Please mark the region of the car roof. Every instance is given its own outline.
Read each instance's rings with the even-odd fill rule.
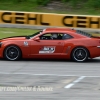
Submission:
[[[61,33],[59,32],[64,33],[65,33],[65,32],[70,34],[70,35],[78,38],[79,36],[79,38],[82,37],[87,37],[81,34],[75,34],[77,31],[75,29],[67,28],[47,28],[43,30],[43,33],[50,32],[52,33],[57,32]]]
[[[48,32],[48,31],[51,32],[49,31],[54,32],[59,32],[57,31],[61,32],[65,32],[66,30],[66,32],[70,31],[73,32],[77,32],[75,30],[68,28],[48,28],[43,31]]]

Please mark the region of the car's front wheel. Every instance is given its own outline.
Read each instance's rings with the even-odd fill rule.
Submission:
[[[4,53],[4,58],[6,58],[8,60],[15,61],[13,60],[18,60],[21,56],[21,51],[17,46],[11,45],[13,46],[9,46],[5,48]]]
[[[72,55],[71,55],[73,60],[79,62],[83,62],[87,60],[89,55],[88,50],[82,47],[78,47],[76,48],[72,51]]]

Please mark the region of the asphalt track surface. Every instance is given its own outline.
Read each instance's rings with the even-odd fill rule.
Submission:
[[[97,59],[91,59],[86,62],[82,63],[79,63],[71,61],[59,60],[60,61],[52,60],[31,60],[11,61],[6,61],[2,59],[0,59],[0,100],[100,100],[100,58],[95,58]],[[15,89],[12,87],[16,87]],[[30,86],[30,90],[29,88]]]

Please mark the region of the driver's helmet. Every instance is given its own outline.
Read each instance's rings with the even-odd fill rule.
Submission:
[[[58,37],[57,34],[53,33],[52,36],[52,38],[57,38]]]

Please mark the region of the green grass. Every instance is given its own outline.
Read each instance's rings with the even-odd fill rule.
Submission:
[[[56,10],[58,9],[55,9],[49,10],[51,9],[44,8],[42,7],[46,7],[47,4],[51,1],[53,0],[8,0],[10,1],[6,0],[0,0],[0,10],[4,10],[17,11],[21,11],[36,12],[42,12],[53,13],[57,13],[72,14],[79,14],[86,15],[84,14],[89,15],[100,15],[100,0],[59,0],[60,2],[64,4],[65,8],[66,9],[61,9],[63,8]],[[56,6],[54,7],[56,8]]]
[[[13,28],[0,28],[0,39],[7,37],[14,36],[28,35],[34,34],[36,32],[40,30],[27,29]],[[100,38],[100,34],[96,33],[89,33],[92,34],[94,36],[99,36]]]
[[[38,31],[38,30],[27,29],[23,29],[13,28],[0,28],[0,39],[7,37],[14,36],[28,35],[34,34],[34,33]]]
[[[29,3],[25,2],[18,3],[8,2],[10,3],[4,2],[0,2],[0,10],[4,10],[17,11],[34,11],[34,7],[35,9],[37,5],[33,3]]]

